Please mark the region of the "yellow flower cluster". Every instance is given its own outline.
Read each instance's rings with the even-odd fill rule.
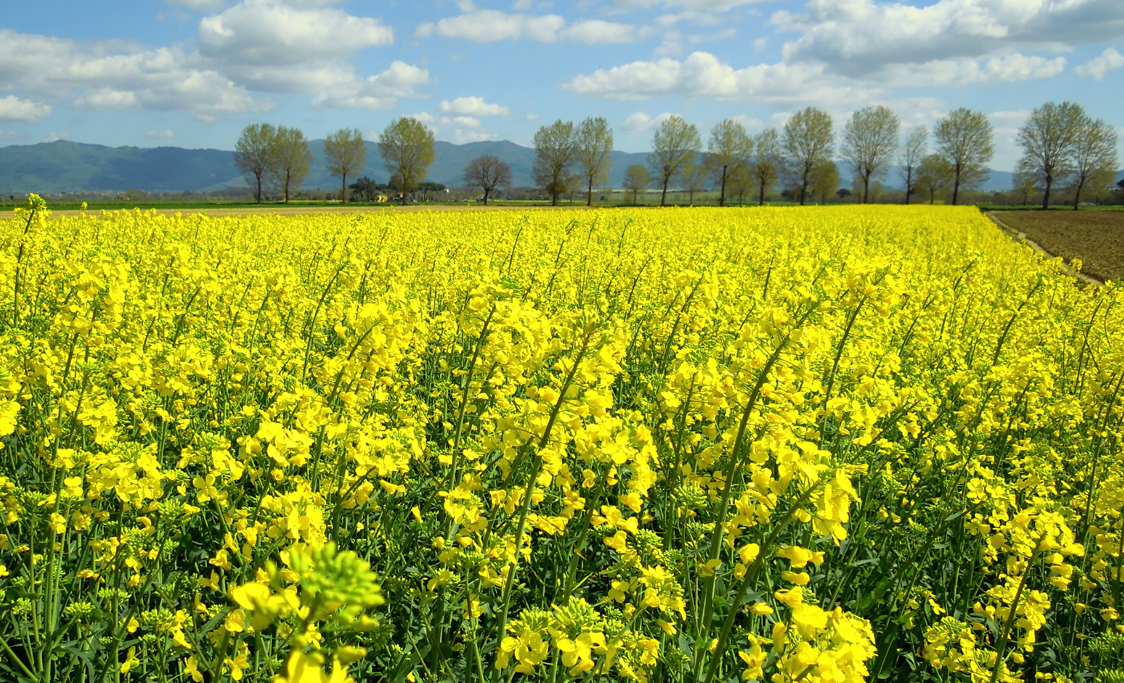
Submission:
[[[215,218],[135,212],[53,216],[36,197],[0,231],[0,679],[328,682],[537,680],[820,683],[936,679],[981,682],[1094,680],[1124,667],[1120,612],[1124,598],[1124,301],[1117,285],[1083,289],[1059,267],[1005,237],[974,209],[930,207],[562,212],[470,212]]]

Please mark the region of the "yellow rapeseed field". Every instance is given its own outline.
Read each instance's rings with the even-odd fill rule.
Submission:
[[[1009,240],[972,208],[870,207],[211,217],[124,212],[57,218],[33,195],[26,210],[0,225],[0,681],[85,682],[605,681],[853,683],[868,681],[1124,681],[1122,413],[1124,302],[1116,286],[1081,288],[1059,268]]]

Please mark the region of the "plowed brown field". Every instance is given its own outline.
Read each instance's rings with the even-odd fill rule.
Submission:
[[[1124,281],[1124,211],[997,211],[990,213],[1001,223],[1018,232],[1022,233],[1051,254],[1063,257],[1067,263],[1076,257],[1083,261],[1082,271],[1101,280]]]

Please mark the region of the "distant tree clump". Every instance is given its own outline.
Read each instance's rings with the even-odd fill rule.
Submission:
[[[575,156],[581,183],[585,185],[587,193],[587,207],[592,204],[593,188],[607,182],[611,165],[611,154],[613,147],[613,133],[606,119],[602,117],[584,119],[578,126],[575,135]]]
[[[362,134],[358,129],[341,129],[328,135],[324,142],[326,165],[332,176],[341,178],[341,203],[347,204],[347,177],[361,172],[365,166],[366,154],[366,148]]]
[[[827,112],[811,107],[794,115],[786,124],[784,129],[783,146],[789,171],[793,174],[793,180],[796,185],[800,204],[804,204],[814,168],[823,161],[833,159],[834,137],[832,117]]]
[[[712,129],[708,145],[706,161],[707,167],[719,190],[719,206],[725,206],[726,193],[729,177],[737,168],[747,165],[753,149],[753,142],[746,132],[743,124],[732,119],[726,119],[716,124]]]
[[[988,164],[994,155],[993,132],[992,125],[985,114],[960,107],[939,120],[935,132],[938,153],[946,161],[951,173],[952,203],[957,204],[960,190],[978,187],[989,175]]]
[[[928,195],[930,204],[934,204],[936,196],[945,191],[951,182],[954,174],[953,168],[945,158],[938,154],[932,154],[925,157],[918,167],[916,180],[918,188]]]
[[[905,204],[909,203],[911,194],[913,194],[916,188],[915,176],[918,166],[927,154],[929,133],[926,127],[922,125],[912,130],[902,148],[902,153],[899,159],[902,176],[906,186],[905,195]]]
[[[863,203],[869,203],[871,180],[883,176],[898,148],[900,121],[892,110],[882,105],[864,107],[853,113],[851,120],[845,125],[844,142],[841,155],[854,169],[863,186]]]
[[[502,186],[506,187],[512,184],[512,173],[509,165],[495,156],[485,154],[472,159],[465,167],[463,173],[463,179],[466,187],[479,188],[484,192],[484,205],[487,205],[490,194],[498,187]]]
[[[406,204],[408,195],[412,192],[425,180],[428,170],[434,159],[434,151],[435,139],[432,131],[417,119],[410,117],[401,117],[388,124],[378,139],[379,150],[392,182],[401,194],[402,203]]]
[[[774,128],[769,128],[754,137],[754,149],[750,165],[754,186],[758,196],[759,206],[763,205],[766,194],[772,190],[785,171],[783,154],[778,131]]]
[[[544,189],[551,198],[551,204],[557,206],[559,196],[566,193],[574,179],[572,168],[574,162],[576,141],[573,123],[558,120],[552,124],[541,126],[534,136],[534,147],[536,155],[532,171],[532,176],[535,183]]]
[[[247,124],[235,145],[234,160],[235,165],[256,188],[255,193],[256,203],[262,203],[263,187],[274,164],[276,128],[270,123]]]
[[[1023,174],[1032,174],[1043,187],[1042,210],[1048,209],[1052,190],[1056,182],[1072,174],[1078,134],[1087,118],[1081,106],[1070,102],[1056,103],[1050,102],[1034,109],[1018,132],[1017,141],[1024,153],[1019,162],[1019,167]]]
[[[638,194],[641,191],[646,191],[651,181],[651,177],[646,167],[641,164],[634,164],[629,166],[626,170],[624,181],[624,188],[633,193],[633,204],[637,204]]]
[[[273,161],[271,173],[283,193],[285,203],[289,203],[290,193],[298,190],[309,174],[312,157],[308,142],[300,129],[280,126],[275,130]]]
[[[1093,188],[1098,194],[1115,179],[1116,172],[1118,137],[1112,126],[1103,120],[1093,120],[1085,116],[1078,132],[1075,147],[1073,166],[1074,211],[1079,208],[1083,190]]]
[[[689,204],[693,207],[694,196],[706,190],[709,177],[711,171],[703,164],[688,164],[681,173],[682,177],[683,189],[687,191],[689,199]]]
[[[829,196],[834,196],[839,188],[841,179],[836,163],[831,160],[822,160],[813,167],[809,175],[809,181],[808,190],[813,198],[819,197],[819,204],[825,204]]]
[[[648,158],[648,162],[653,174],[662,184],[660,206],[665,206],[668,186],[676,179],[686,166],[697,158],[701,147],[701,141],[697,127],[676,114],[663,121],[654,134],[652,145],[653,149]]]

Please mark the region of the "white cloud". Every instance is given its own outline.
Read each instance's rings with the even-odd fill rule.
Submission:
[[[399,98],[418,98],[423,96],[415,88],[432,82],[427,70],[395,60],[385,72],[363,79],[358,79],[338,84],[326,89],[311,100],[314,107],[322,109],[340,108],[377,109],[387,109],[396,107]]]
[[[43,142],[49,143],[58,141],[63,140],[69,139],[70,135],[69,132],[55,132],[51,131],[44,138]]]
[[[11,123],[31,123],[43,120],[52,114],[52,106],[12,96],[0,97],[0,122]]]
[[[494,42],[508,40],[528,39],[543,42],[555,42],[566,25],[565,19],[558,15],[547,15],[537,16],[525,14],[510,14],[496,10],[474,10],[455,17],[443,18],[435,23],[421,24],[416,31],[418,37],[426,37],[434,34],[445,37],[465,39],[481,42]]]
[[[169,4],[181,6],[200,12],[204,12],[215,11],[222,8],[226,4],[225,0],[164,0]]]
[[[1028,56],[1017,53],[983,60],[963,59],[934,60],[923,64],[891,64],[871,74],[870,78],[894,85],[929,86],[952,86],[975,83],[1013,82],[1023,80],[1052,78],[1064,69],[1066,61],[1063,57],[1048,59],[1038,56]]]
[[[1085,78],[1091,78],[1095,80],[1101,80],[1105,76],[1107,72],[1124,67],[1124,56],[1112,48],[1107,48],[1097,57],[1085,64],[1078,66],[1075,70],[1078,75]]]
[[[459,16],[442,18],[435,23],[425,23],[418,26],[415,32],[416,37],[438,36],[471,40],[477,42],[497,42],[507,40],[529,40],[541,42],[556,42],[560,40],[567,40],[589,44],[620,44],[636,42],[650,33],[650,29],[642,28],[632,24],[595,20],[585,20],[569,25],[563,17],[555,14],[533,15],[522,13],[507,13],[496,10],[483,10],[472,7]]]
[[[649,31],[630,24],[598,20],[580,21],[565,29],[561,34],[567,39],[591,45],[596,44],[613,44],[634,43],[648,35]]]
[[[50,101],[73,97],[81,99],[76,106],[120,108],[131,103],[129,92],[140,106],[152,109],[186,111],[203,120],[211,120],[226,114],[269,109],[272,103],[253,99],[244,88],[201,61],[198,56],[185,53],[177,48],[146,49],[123,41],[86,42],[25,34],[0,28],[0,81],[6,88],[35,94]]]
[[[527,121],[532,121],[536,120],[540,118],[540,114],[535,113],[531,113],[526,115],[525,118]]]
[[[1081,44],[1124,37],[1124,4],[1118,0],[1015,1],[1011,0],[940,0],[923,8],[900,2],[884,3],[873,0],[810,0],[803,16],[778,10],[769,22],[783,30],[801,32],[802,36],[784,46],[785,61],[811,61],[827,64],[831,71],[854,77],[873,73],[891,64],[922,64],[939,61],[988,57],[1023,49],[1059,50]]]
[[[669,96],[734,100],[755,99],[768,102],[845,103],[870,99],[867,91],[841,83],[839,79],[828,77],[820,65],[763,64],[737,69],[721,62],[713,55],[705,52],[694,52],[682,62],[666,58],[653,61],[640,61],[574,77],[562,87],[581,95],[601,97],[618,100],[632,100]]]
[[[675,9],[681,9],[687,12],[724,12],[737,7],[767,0],[615,0],[615,5],[624,9],[643,8],[658,6]]]
[[[449,115],[488,116],[510,116],[510,109],[505,106],[487,103],[482,97],[472,97],[459,97],[451,101],[442,101],[439,106],[439,110],[444,114]]]
[[[388,45],[393,42],[393,32],[378,19],[352,16],[338,9],[296,7],[273,0],[245,0],[220,14],[203,18],[199,26],[199,39],[202,54],[228,63],[263,66],[301,65],[306,63],[345,58],[364,48]]]
[[[656,128],[673,115],[672,113],[666,112],[654,117],[642,112],[638,112],[628,116],[622,127],[625,131],[636,132],[641,132],[651,130]]]
[[[135,92],[112,89],[107,87],[85,93],[74,101],[74,106],[79,109],[98,109],[119,110],[132,109],[139,106],[139,100]]]
[[[435,134],[440,133],[451,137],[456,144],[498,139],[496,135],[491,131],[483,127],[482,123],[477,117],[460,115],[454,116],[436,116],[427,112],[421,112],[411,116],[431,128]]]
[[[146,132],[146,138],[157,140],[165,140],[174,138],[174,132],[168,128],[164,130],[151,130]]]
[[[27,131],[5,130],[0,130],[0,141],[25,141],[30,139],[30,135]]]

